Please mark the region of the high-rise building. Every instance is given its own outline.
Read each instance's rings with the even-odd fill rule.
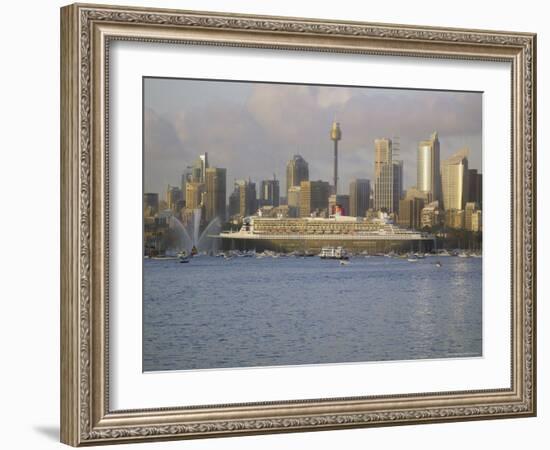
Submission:
[[[478,173],[477,169],[468,169],[468,201],[477,203],[481,209],[482,207],[482,174]]]
[[[186,208],[191,210],[200,208],[202,201],[202,196],[205,191],[205,187],[204,183],[198,182],[187,182],[186,185],[185,199],[186,201]]]
[[[477,232],[481,231],[481,225],[482,211],[478,208],[478,204],[475,202],[469,202],[465,204],[464,219],[464,228],[469,231]]]
[[[375,164],[374,173],[374,179],[376,180],[380,174],[381,170],[383,164],[391,162],[393,157],[392,152],[392,143],[391,139],[386,138],[374,139],[375,147],[375,156],[374,160]]]
[[[314,213],[325,214],[328,212],[328,201],[330,193],[330,183],[323,181],[302,181],[300,187],[300,217],[307,217]]]
[[[280,195],[279,180],[276,179],[274,174],[274,178],[270,180],[263,180],[261,183],[260,201],[262,206],[270,205],[275,207],[279,206],[280,202]]]
[[[335,215],[348,216],[350,209],[350,196],[348,195],[339,194],[337,195],[333,194],[329,196],[329,205],[328,207],[329,215]]]
[[[208,158],[208,154],[206,151],[205,153],[199,156],[200,165],[201,169],[201,178],[202,176],[201,182],[205,183],[206,181],[206,171],[209,167]]]
[[[286,192],[288,197],[288,191],[290,187],[295,186],[300,186],[302,181],[309,181],[309,167],[307,162],[299,155],[294,155],[293,159],[292,159],[287,163],[286,176]]]
[[[446,227],[456,229],[463,229],[465,224],[465,210],[449,209],[444,210],[444,222]]]
[[[144,217],[152,217],[159,212],[159,198],[158,193],[144,193],[143,203],[144,213]]]
[[[288,191],[287,203],[289,208],[289,215],[292,217],[298,217],[300,209],[300,190],[301,190],[300,186],[291,186]]]
[[[205,219],[207,223],[217,217],[222,222],[224,222],[226,218],[226,168],[215,168],[205,167]]]
[[[392,212],[399,213],[399,202],[402,197],[403,187],[403,161],[399,160],[399,161],[392,161],[393,169],[393,207]]]
[[[446,210],[450,209],[463,210],[466,202],[468,201],[468,192],[469,188],[468,179],[468,161],[467,157],[469,153],[469,149],[465,148],[455,153],[448,159],[443,162],[441,169],[442,188],[443,198],[443,209]]]
[[[166,200],[169,210],[170,208],[173,212],[177,212],[179,207],[178,203],[183,200],[183,193],[179,187],[172,186],[168,185]]]
[[[438,226],[441,224],[441,212],[439,206],[439,201],[435,201],[430,203],[421,210],[421,228],[430,228]]]
[[[397,223],[403,227],[413,229],[422,229],[421,218],[421,212],[425,205],[425,202],[423,198],[415,197],[408,197],[408,196],[399,202],[399,213]]]
[[[421,141],[418,146],[417,163],[417,189],[422,192],[428,194],[428,201],[437,201],[441,200],[441,186],[440,163],[440,145],[437,132],[433,132],[429,140]]]
[[[349,215],[356,217],[365,217],[366,212],[369,208],[370,192],[370,181],[367,179],[355,179],[350,183],[349,192]]]
[[[192,166],[188,166],[184,171],[181,176],[181,190],[183,194],[184,198],[186,195],[186,184],[193,181],[192,172],[193,167]]]
[[[239,215],[242,217],[253,215],[257,211],[257,207],[256,184],[248,180],[236,180],[236,187],[239,193]]]
[[[375,163],[374,172],[375,176],[374,195],[374,201],[373,208],[378,211],[384,211],[390,213],[397,213],[399,208],[399,201],[401,197],[403,178],[403,165],[402,161],[394,161],[393,156],[392,141],[387,138],[375,139]]]
[[[334,161],[333,190],[333,194],[337,196],[338,186],[338,143],[341,139],[342,135],[340,127],[338,122],[333,122],[330,133],[330,137],[334,144]]]

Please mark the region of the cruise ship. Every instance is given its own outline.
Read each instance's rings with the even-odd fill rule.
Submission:
[[[310,217],[300,218],[272,218],[257,216],[252,216],[244,219],[242,227],[239,231],[232,231],[222,232],[216,237],[220,238],[224,249],[253,250],[259,251],[270,250],[282,252],[303,251],[312,251],[319,252],[324,247],[333,247],[340,246],[351,252],[388,252],[392,251],[401,252],[417,251],[424,252],[432,250],[435,244],[435,237],[427,233],[402,228],[385,219],[368,219],[360,217],[342,216],[331,216],[327,218]]]

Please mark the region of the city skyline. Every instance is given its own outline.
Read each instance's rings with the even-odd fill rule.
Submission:
[[[251,179],[259,184],[275,175],[286,187],[286,165],[294,154],[301,154],[310,166],[309,180],[333,181],[333,143],[330,138],[330,128],[334,119],[340,122],[343,136],[339,144],[339,192],[347,193],[350,182],[356,178],[374,181],[375,139],[400,137],[400,152],[393,159],[403,160],[403,190],[416,185],[418,145],[437,130],[441,146],[441,161],[445,160],[461,148],[470,148],[469,166],[481,172],[481,93],[376,88],[323,86],[146,78],[145,83],[144,110],[145,192],[165,193],[168,185],[178,186],[183,170],[195,161],[198,154],[208,152],[212,167],[227,168],[227,195],[231,193],[234,179]],[[394,124],[395,133],[382,133],[392,128],[387,122],[379,131],[369,131],[383,119]],[[413,114],[415,108],[423,114]]]

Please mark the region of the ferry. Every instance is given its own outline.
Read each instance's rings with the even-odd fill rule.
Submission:
[[[345,260],[349,259],[347,252],[340,246],[338,247],[323,247],[319,255],[321,259],[330,259]]]

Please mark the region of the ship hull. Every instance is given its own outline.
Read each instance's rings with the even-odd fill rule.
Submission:
[[[340,239],[333,237],[283,238],[264,238],[252,236],[220,236],[223,250],[253,250],[260,252],[267,250],[287,253],[295,251],[319,253],[323,247],[332,246],[341,246],[346,250],[353,253],[366,251],[370,253],[405,252],[415,251],[422,252],[430,252],[434,247],[434,239],[383,239],[379,238],[373,239]]]

